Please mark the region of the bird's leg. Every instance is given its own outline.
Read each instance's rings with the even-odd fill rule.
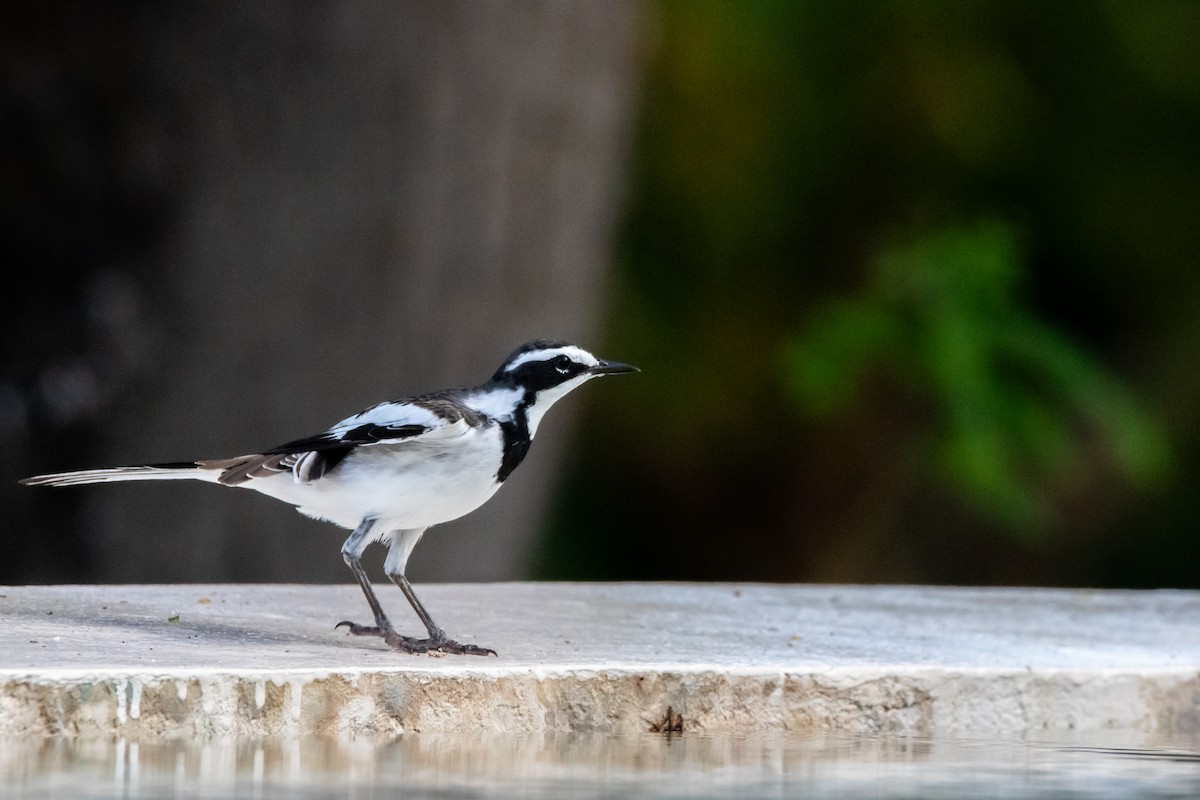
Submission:
[[[384,634],[383,638],[392,647],[410,653],[421,653],[435,651],[454,654],[485,655],[496,655],[496,651],[471,644],[462,644],[448,638],[445,632],[435,624],[431,616],[417,597],[405,575],[406,564],[411,551],[424,533],[424,529],[395,531],[391,540],[388,556],[385,562],[385,573],[401,590],[427,630],[428,638],[420,639],[402,636],[393,632]]]
[[[465,644],[449,639],[444,631],[436,625],[427,611],[419,600],[406,577],[402,574],[389,574],[389,578],[400,588],[427,629],[428,639],[414,639],[409,637],[395,636],[399,641],[393,641],[392,637],[384,636],[385,640],[392,646],[407,652],[422,652],[437,651],[453,654],[482,655],[497,655],[496,651],[471,644]]]
[[[370,542],[370,534],[377,520],[373,515],[364,518],[343,545],[342,550],[343,558],[354,574],[374,615],[375,627],[361,625],[348,621],[339,622],[336,627],[347,627],[352,634],[385,636],[392,631],[392,627],[375,594],[368,577],[361,564],[361,556]]]

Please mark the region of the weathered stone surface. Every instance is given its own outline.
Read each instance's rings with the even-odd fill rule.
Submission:
[[[421,586],[418,590],[440,624],[457,638],[498,649],[500,658],[411,656],[386,650],[378,640],[353,637],[332,626],[344,617],[367,623],[366,606],[355,586],[233,585],[0,587],[0,734],[238,735],[426,731],[646,731],[679,714],[685,730],[738,732],[792,730],[1019,733],[1103,728],[1171,732],[1200,731],[1200,593],[958,588],[683,584],[482,584]],[[402,629],[420,632],[398,591],[380,585],[381,596]]]

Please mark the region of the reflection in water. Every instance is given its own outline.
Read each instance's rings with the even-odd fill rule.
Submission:
[[[604,736],[593,734],[412,734],[386,739],[279,738],[142,741],[53,738],[0,741],[0,797],[30,797],[147,798],[164,796],[261,798],[346,796],[591,798],[637,796],[641,797],[996,798],[1107,798],[1200,796],[1200,736],[1169,738],[1113,733],[1031,741],[818,734]]]

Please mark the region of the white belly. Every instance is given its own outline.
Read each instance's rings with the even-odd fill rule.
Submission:
[[[383,445],[358,448],[326,476],[310,484],[297,483],[290,472],[251,481],[244,486],[297,506],[300,512],[353,530],[366,515],[379,516],[378,529],[382,531],[423,528],[455,519],[481,506],[500,486],[495,477],[500,465],[501,433],[498,426],[488,426],[447,443]]]

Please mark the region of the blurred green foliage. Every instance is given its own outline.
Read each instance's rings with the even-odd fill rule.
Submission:
[[[795,397],[809,413],[823,417],[854,403],[873,371],[882,369],[933,408],[926,432],[916,440],[938,478],[981,512],[1018,534],[1041,534],[1057,521],[1045,490],[1079,473],[1095,445],[1111,452],[1116,469],[1141,484],[1159,478],[1169,458],[1167,444],[1153,420],[1140,410],[1121,381],[1021,303],[1018,291],[1024,272],[1013,232],[1000,223],[990,222],[968,227],[947,228],[909,244],[887,249],[874,261],[867,285],[858,294],[820,309],[786,351],[786,369]]]
[[[572,451],[577,460],[542,561],[545,576],[1200,586],[1200,399],[1200,147],[1200,3],[986,0],[922,3],[895,0],[820,2],[667,0],[646,14],[644,92],[606,352],[644,368],[636,379],[580,398],[605,436],[583,435]]]

